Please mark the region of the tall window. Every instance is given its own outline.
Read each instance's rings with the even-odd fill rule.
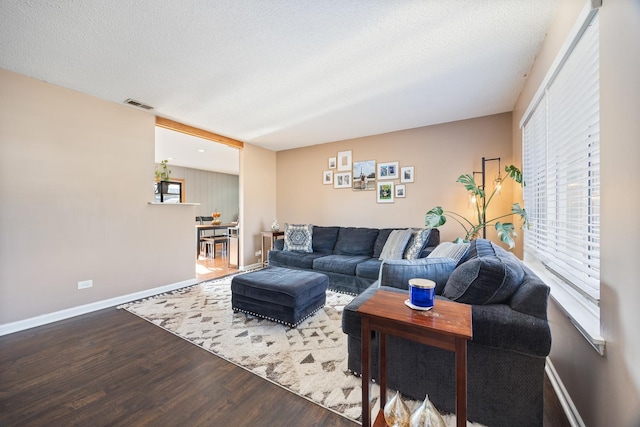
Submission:
[[[525,233],[524,243],[526,251],[540,261],[564,283],[593,305],[599,303],[600,241],[600,147],[599,114],[599,29],[597,12],[593,12],[564,56],[550,76],[525,115],[522,122],[523,144],[524,204],[529,215],[531,227]]]

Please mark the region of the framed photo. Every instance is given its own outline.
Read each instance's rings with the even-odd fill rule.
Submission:
[[[387,162],[385,163],[379,163],[377,170],[377,176],[379,180],[386,179],[398,179],[398,162]]]
[[[406,167],[402,167],[400,176],[402,184],[403,183],[413,183],[414,181],[414,167],[412,166],[408,166]]]
[[[353,162],[353,191],[369,190],[374,191],[376,187],[375,186],[376,168],[374,159],[367,161],[363,161]]]
[[[377,203],[394,203],[394,186],[393,182],[388,181],[384,182],[379,181],[376,183],[377,193]]]
[[[323,184],[332,184],[333,182],[333,171],[331,170],[326,170],[324,171],[323,172]]]
[[[334,188],[350,188],[352,179],[351,178],[351,172],[346,172],[342,173],[335,173],[334,178],[334,183],[333,181]]]
[[[398,198],[403,198],[406,196],[406,192],[405,185],[401,184],[403,185],[396,185],[395,188],[395,197]]]
[[[328,165],[329,169],[335,169],[336,167],[336,157],[330,157],[328,160]]]
[[[351,171],[352,167],[352,150],[346,151],[338,152],[337,161],[337,171]]]

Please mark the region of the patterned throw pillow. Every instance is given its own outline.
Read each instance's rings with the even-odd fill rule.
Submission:
[[[306,252],[311,254],[312,250],[312,244],[313,226],[309,224],[289,224],[285,223],[284,232],[284,251]]]
[[[470,243],[461,243],[443,242],[436,247],[428,256],[427,258],[450,258],[454,259],[458,263],[465,256],[469,248]]]
[[[405,259],[417,259],[429,240],[431,229],[427,228],[428,229],[413,229],[412,234],[405,251],[404,256]]]
[[[412,230],[408,229],[403,230],[393,230],[386,241],[380,256],[379,259],[383,260],[402,259],[407,244],[412,234]]]

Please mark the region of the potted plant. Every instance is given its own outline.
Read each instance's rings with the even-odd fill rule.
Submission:
[[[474,202],[476,211],[475,222],[456,212],[443,210],[439,205],[427,212],[425,216],[425,226],[435,228],[444,225],[449,217],[459,223],[465,231],[464,238],[457,237],[455,242],[468,242],[478,237],[480,231],[487,226],[495,223],[495,228],[501,241],[508,245],[510,249],[515,247],[515,238],[517,234],[513,223],[498,220],[515,215],[519,216],[523,223],[521,228],[529,227],[527,213],[518,203],[514,203],[511,208],[512,211],[487,220],[487,211],[493,198],[499,190],[499,186],[495,187],[488,196],[483,186],[478,186],[472,174],[463,174],[455,181],[462,183]],[[505,166],[506,178],[512,179],[523,187],[524,183],[521,171],[513,165]]]
[[[168,160],[163,160],[159,163],[161,164],[156,165],[155,172],[155,180],[159,182],[162,181],[169,181],[170,179],[171,170],[168,167]]]

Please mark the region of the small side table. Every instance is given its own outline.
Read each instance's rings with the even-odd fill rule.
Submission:
[[[268,251],[274,248],[275,240],[284,239],[284,231],[264,231],[260,234],[262,234],[262,246],[261,250],[262,264],[263,266],[267,266],[268,262]]]
[[[472,339],[472,327],[471,306],[450,301],[436,300],[433,309],[429,311],[418,311],[410,309],[403,303],[409,295],[379,290],[357,310],[362,317],[361,335],[362,342],[362,426],[371,427],[370,390],[370,364],[371,330],[379,332],[380,410],[374,420],[374,427],[386,427],[383,411],[386,401],[387,374],[386,367],[386,335],[394,335],[409,340],[455,352],[456,368],[456,415],[458,427],[466,427],[467,379],[467,341]]]

